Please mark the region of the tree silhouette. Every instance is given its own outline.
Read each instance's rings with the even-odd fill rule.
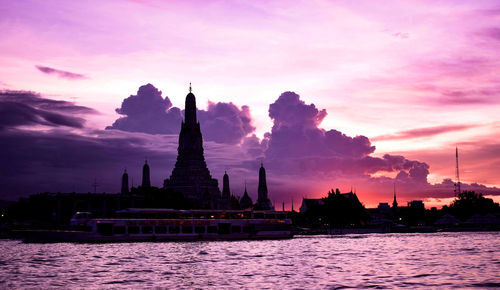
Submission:
[[[458,196],[452,203],[449,208],[452,214],[461,219],[465,220],[469,218],[475,214],[483,214],[496,212],[500,211],[499,205],[498,203],[494,203],[492,199],[486,198],[480,193],[476,193],[473,191],[462,191]]]

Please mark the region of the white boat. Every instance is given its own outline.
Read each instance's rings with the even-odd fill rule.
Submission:
[[[115,212],[117,217],[109,218],[92,218],[91,214],[86,212],[77,212],[71,220],[72,230],[60,231],[53,230],[25,231],[20,234],[26,242],[124,242],[147,241],[184,241],[207,240],[235,240],[258,239],[283,239],[292,237],[291,222],[287,212],[278,211],[226,210],[185,210],[163,209],[148,209],[131,208]]]

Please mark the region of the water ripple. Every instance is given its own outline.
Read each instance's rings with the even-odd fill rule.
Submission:
[[[500,243],[500,233],[437,233],[433,234],[387,234],[332,236],[307,236],[281,241],[259,241],[167,243],[69,244],[25,244],[18,241],[0,240],[0,288],[77,288],[81,287],[98,288],[220,288],[271,288],[296,289],[309,288],[332,289],[357,288],[432,288],[443,287],[500,288],[500,277],[499,273],[500,255],[497,247]]]

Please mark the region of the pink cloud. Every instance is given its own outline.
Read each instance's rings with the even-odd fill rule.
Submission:
[[[402,139],[412,139],[416,138],[429,137],[450,132],[465,130],[476,127],[475,125],[446,125],[444,126],[440,126],[424,128],[420,128],[414,129],[398,132],[394,134],[384,135],[371,138],[372,141],[395,140]]]

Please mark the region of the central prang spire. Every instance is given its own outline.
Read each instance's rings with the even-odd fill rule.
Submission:
[[[186,97],[185,106],[185,118],[184,123],[186,124],[193,125],[197,123],[196,110],[196,100],[194,95],[192,91],[191,83],[190,82],[189,93]]]
[[[187,198],[195,200],[202,206],[214,208],[220,197],[220,191],[218,187],[218,181],[212,177],[207,167],[204,157],[203,140],[200,128],[200,124],[197,120],[196,115],[197,110],[196,105],[196,100],[190,83],[189,92],[186,97],[185,104],[185,117],[181,125],[181,130],[179,136],[179,141],[177,161],[170,177],[164,181],[164,188],[169,188],[181,193]]]

